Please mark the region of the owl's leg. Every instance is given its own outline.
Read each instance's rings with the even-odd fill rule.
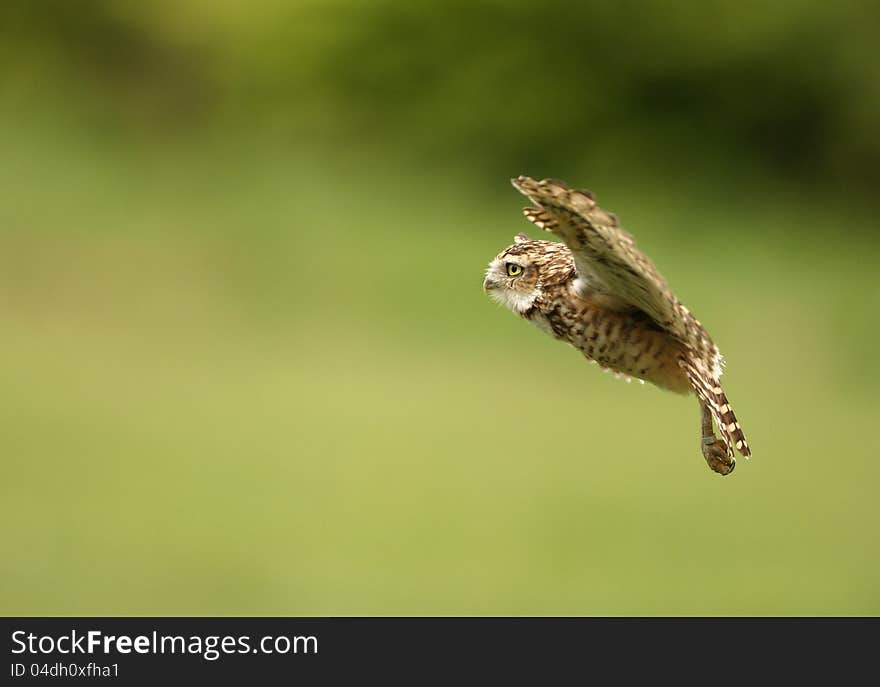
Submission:
[[[711,410],[705,402],[700,400],[702,419],[702,439],[701,446],[703,455],[709,467],[714,471],[722,475],[727,475],[733,472],[735,465],[735,459],[727,454],[727,450],[723,441],[716,438],[713,429],[713,424]]]

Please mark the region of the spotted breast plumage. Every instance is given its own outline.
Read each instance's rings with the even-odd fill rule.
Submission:
[[[556,180],[537,181],[524,175],[511,181],[534,205],[523,210],[528,221],[562,239],[563,243],[532,239],[522,233],[488,265],[483,286],[490,296],[547,333],[574,346],[590,360],[629,379],[635,378],[678,393],[695,393],[701,407],[702,453],[711,470],[726,476],[735,468],[734,450],[748,458],[750,449],[720,382],[723,358],[704,327],[673,294],[666,282],[614,215],[598,207],[591,192],[575,190]],[[714,436],[713,420],[721,437]]]

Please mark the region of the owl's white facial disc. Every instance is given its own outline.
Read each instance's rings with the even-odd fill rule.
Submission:
[[[490,293],[491,298],[495,301],[507,307],[518,315],[528,311],[532,306],[537,294],[528,294],[515,291],[505,288],[492,290]]]
[[[522,314],[531,309],[540,292],[536,286],[526,287],[526,285],[506,275],[506,263],[496,259],[488,267],[484,283],[486,289],[492,300],[503,305],[517,314]]]

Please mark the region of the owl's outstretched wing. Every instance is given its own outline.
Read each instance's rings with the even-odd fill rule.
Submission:
[[[620,299],[646,313],[661,327],[691,348],[716,377],[720,375],[721,357],[717,348],[699,322],[678,300],[649,258],[639,250],[632,236],[620,227],[617,218],[597,205],[591,193],[572,189],[562,182],[554,180],[537,181],[529,177],[521,176],[512,180],[513,186],[536,205],[524,209],[525,217],[537,226],[560,237],[572,252],[579,277],[583,278],[591,289]]]

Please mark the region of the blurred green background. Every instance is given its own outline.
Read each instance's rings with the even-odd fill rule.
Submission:
[[[878,377],[880,117],[880,4],[869,2],[487,2],[401,3],[384,0],[83,2],[8,0],[0,8],[0,380],[3,385],[0,613],[15,614],[873,614],[880,612]],[[615,380],[487,300],[480,288],[484,265],[526,225],[508,178],[520,174],[557,177],[594,190],[603,206],[616,211],[729,358],[725,385],[755,452],[729,479],[713,475],[700,457],[697,402]]]

